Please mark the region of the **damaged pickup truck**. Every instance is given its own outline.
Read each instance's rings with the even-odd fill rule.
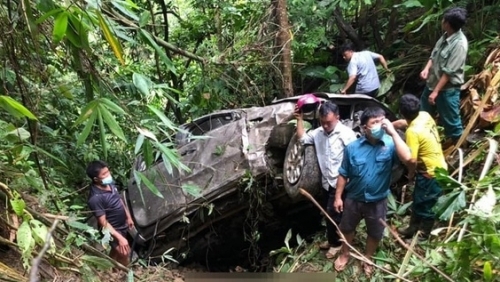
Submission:
[[[295,122],[293,115],[295,105],[301,95],[275,101],[269,106],[224,110],[203,116],[187,124],[182,125],[183,132],[177,134],[175,142],[183,164],[190,168],[190,172],[174,169],[171,174],[166,171],[161,159],[152,167],[146,170],[143,159],[139,156],[134,165],[134,170],[140,171],[154,183],[164,198],[158,197],[143,185],[138,185],[133,176],[129,180],[128,187],[122,194],[135,222],[136,228],[130,234],[134,241],[133,245],[140,257],[155,257],[174,247],[177,255],[186,254],[195,249],[206,248],[221,236],[216,230],[231,228],[225,219],[234,217],[242,225],[248,210],[255,206],[251,195],[259,195],[259,208],[270,213],[288,210],[306,200],[297,192],[300,186],[315,196],[320,190],[320,173],[316,157],[314,146],[302,146],[295,136]],[[339,106],[341,122],[350,127],[358,134],[362,134],[359,119],[363,109],[372,106],[378,106],[384,109],[389,120],[396,120],[395,115],[385,106],[374,98],[360,94],[346,95],[323,93],[312,93],[322,101],[330,100]],[[316,119],[317,111],[312,111],[304,115],[304,119],[314,128],[318,126]],[[180,189],[186,185],[200,188],[201,195],[194,197]],[[403,167],[393,167],[393,184],[403,175]],[[230,232],[243,232],[241,226]],[[197,136],[206,136],[206,138],[193,138]],[[220,238],[223,242],[228,238]]]

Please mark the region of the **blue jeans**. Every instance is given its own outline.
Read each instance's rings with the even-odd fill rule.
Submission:
[[[412,208],[413,214],[423,219],[433,219],[435,215],[433,208],[442,192],[441,188],[435,178],[429,178],[425,176],[420,173],[417,173],[416,178],[415,185],[413,193],[413,204]]]
[[[444,131],[446,138],[450,138],[455,141],[459,139],[463,132],[463,128],[460,113],[460,88],[454,88],[440,91],[435,101],[435,105],[429,105],[428,98],[432,91],[427,87],[425,87],[420,100],[421,106],[421,110],[428,112],[431,116],[435,117],[437,111],[439,115],[439,124],[444,127]]]

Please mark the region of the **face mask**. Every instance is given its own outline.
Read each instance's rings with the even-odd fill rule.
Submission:
[[[109,175],[109,176],[103,179],[102,180],[102,184],[104,185],[108,185],[113,183],[113,179],[111,175]]]
[[[381,125],[378,125],[370,129],[371,135],[373,138],[378,140],[382,138],[384,134],[384,130],[381,127]]]

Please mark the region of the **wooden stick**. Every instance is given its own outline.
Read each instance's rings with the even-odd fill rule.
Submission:
[[[369,259],[367,258],[361,253],[351,245],[348,243],[343,234],[340,230],[338,226],[335,222],[322,207],[308,192],[301,188],[299,188],[299,192],[315,204],[326,217],[330,220],[337,230],[344,244],[351,250],[359,256],[352,256],[355,258],[365,263],[367,263],[382,271],[402,280],[405,281],[411,282],[412,281],[407,279],[403,277],[402,277],[397,274],[390,271],[374,263]]]
[[[37,276],[39,267],[45,253],[48,249],[50,247],[50,243],[52,238],[52,233],[55,229],[59,221],[56,219],[53,223],[46,236],[44,245],[42,249],[39,253],[36,258],[33,259],[32,265],[30,273],[30,282],[38,282],[39,280]]]

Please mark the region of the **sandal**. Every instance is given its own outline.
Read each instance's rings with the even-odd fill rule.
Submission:
[[[337,247],[330,247],[325,256],[326,256],[327,259],[333,259],[341,249],[341,246]]]
[[[328,250],[330,247],[330,245],[328,241],[326,241],[322,242],[320,245],[319,243],[319,248],[323,250]]]
[[[343,263],[339,261],[343,258],[343,256],[342,254],[335,260],[334,267],[337,272],[339,272],[343,271],[346,267],[349,261],[350,257],[348,257],[346,261]]]

